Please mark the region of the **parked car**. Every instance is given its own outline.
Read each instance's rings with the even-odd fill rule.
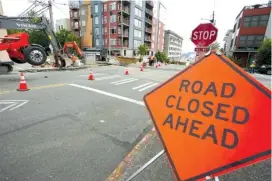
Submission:
[[[265,73],[266,74],[271,75],[271,65],[264,64],[262,65],[258,67],[257,66],[257,71],[261,73]]]

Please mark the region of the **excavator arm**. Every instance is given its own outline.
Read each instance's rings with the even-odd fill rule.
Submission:
[[[65,60],[61,53],[62,48],[61,47],[57,40],[56,35],[54,32],[52,27],[48,20],[44,17],[40,17],[41,22],[39,23],[33,23],[29,21],[33,18],[31,17],[12,17],[0,16],[0,29],[27,29],[44,30],[48,37],[53,48],[54,57],[56,66],[59,66],[59,62],[61,63],[60,65],[61,67],[65,67],[66,65]],[[6,40],[8,37],[7,35]]]
[[[67,54],[67,49],[69,48],[73,48],[79,56],[81,58],[84,56],[83,53],[76,42],[74,41],[70,42],[66,42],[63,47],[63,52]]]

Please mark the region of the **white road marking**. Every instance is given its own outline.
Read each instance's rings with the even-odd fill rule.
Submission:
[[[121,76],[119,75],[113,75],[111,76],[101,77],[94,79],[97,80],[106,80],[116,78]]]
[[[119,83],[113,84],[115,85],[119,85],[128,83],[133,82],[139,80],[137,79],[133,79],[125,81]]]
[[[125,81],[131,80],[135,78],[127,78],[129,79],[124,79],[117,81],[111,82],[111,84],[119,83]]]
[[[142,85],[132,88],[134,90],[138,89],[153,83],[154,82],[148,82],[150,83],[146,83]]]
[[[10,105],[5,107],[0,110],[0,112],[2,112],[9,109],[11,111],[16,109],[20,107],[29,102],[29,100],[0,100],[0,104],[10,104]]]
[[[104,120],[100,120],[101,123],[104,123]]]
[[[112,97],[122,100],[133,103],[138,105],[145,106],[144,102],[135,100],[130,98],[114,94],[107,92],[101,90],[88,87],[79,85],[77,84],[70,84],[68,85],[76,87],[87,90],[101,94],[111,97]]]
[[[156,83],[152,84],[143,88],[137,91],[141,91],[140,92],[145,90],[151,87],[158,85],[160,83]]]
[[[105,75],[105,73],[93,73],[93,75],[97,76],[98,75]],[[80,75],[78,76],[84,77],[88,77],[90,75],[88,74],[84,75]]]

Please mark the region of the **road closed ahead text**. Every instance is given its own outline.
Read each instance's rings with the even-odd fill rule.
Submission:
[[[247,123],[250,117],[250,114],[247,108],[231,103],[230,99],[234,97],[236,92],[236,87],[232,82],[218,83],[213,82],[205,83],[201,81],[181,80],[179,88],[180,95],[169,95],[165,101],[166,106],[171,109],[181,113],[177,115],[170,111],[167,117],[164,118],[163,125],[168,128],[204,141],[208,141],[212,143],[223,147],[227,149],[235,149],[239,143],[239,136],[235,129],[238,126],[242,126]],[[225,125],[221,122],[226,122],[237,125],[235,126],[216,126],[219,125]],[[200,94],[202,98],[199,100]],[[204,121],[208,119],[211,121]],[[221,100],[219,101],[213,101],[215,100]]]

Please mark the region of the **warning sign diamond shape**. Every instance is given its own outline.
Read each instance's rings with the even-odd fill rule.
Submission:
[[[145,95],[144,100],[165,149],[171,164],[176,175],[179,180],[198,180],[210,176],[220,175],[265,159],[271,157],[271,91],[265,87],[233,63],[227,57],[211,53],[210,55],[198,61],[190,67],[184,70],[157,88]]]

